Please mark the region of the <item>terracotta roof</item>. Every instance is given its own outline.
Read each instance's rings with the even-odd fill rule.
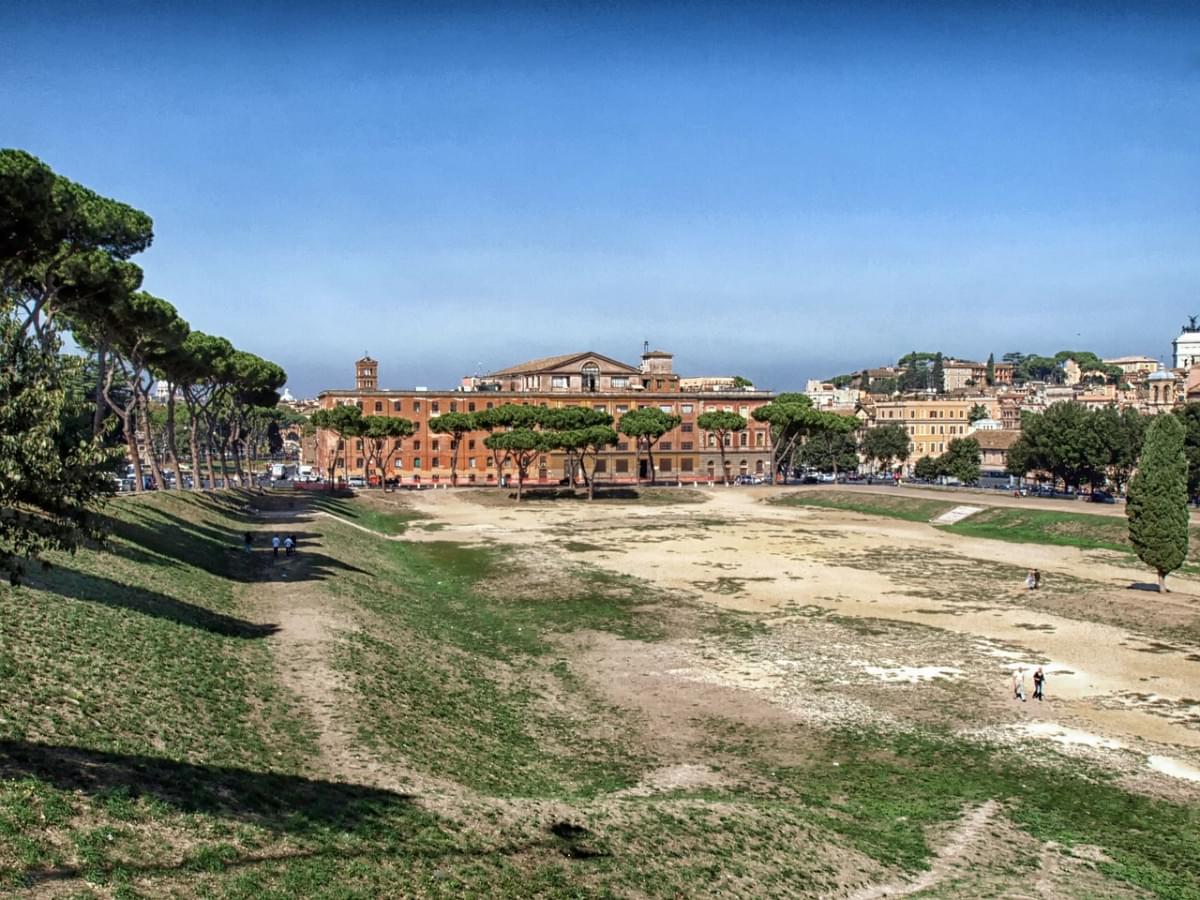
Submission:
[[[985,430],[972,432],[969,436],[977,441],[983,450],[1009,450],[1021,436],[1021,432],[1016,430]]]
[[[489,376],[498,376],[528,374],[540,372],[559,367],[573,360],[591,356],[619,367],[631,373],[638,372],[636,368],[591,351],[582,351],[532,360],[489,373]]]

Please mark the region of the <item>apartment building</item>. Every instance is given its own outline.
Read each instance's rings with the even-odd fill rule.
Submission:
[[[720,410],[738,413],[749,422],[747,429],[726,439],[725,462],[730,476],[770,472],[770,429],[752,419],[753,410],[773,400],[771,392],[747,390],[682,391],[673,367],[673,355],[662,350],[646,350],[640,366],[632,366],[591,351],[543,358],[466,379],[458,389],[440,391],[379,389],[377,361],[367,356],[356,363],[354,390],[323,390],[318,399],[323,408],[356,403],[366,415],[400,416],[411,420],[417,429],[411,437],[397,440],[398,450],[388,469],[388,477],[404,484],[449,484],[451,469],[450,437],[429,431],[429,421],[447,412],[471,413],[510,403],[556,408],[582,406],[607,412],[616,421],[632,409],[654,406],[682,418],[680,426],[663,437],[654,447],[656,474],[661,481],[698,482],[721,478],[720,450],[713,436],[702,432],[696,420],[704,412]],[[502,476],[516,478],[513,466],[499,472],[493,453],[484,446],[486,431],[465,435],[458,449],[457,470],[459,484],[497,484]],[[320,474],[329,475],[336,461],[338,475],[369,477],[362,440],[352,440],[348,448],[332,433],[321,431],[317,437],[317,463]],[[615,448],[601,453],[595,464],[598,483],[631,483],[650,474],[644,453],[639,460],[634,441],[623,436]],[[569,460],[560,452],[544,453],[528,476],[533,483],[554,484],[571,473]]]
[[[928,456],[937,456],[946,451],[951,440],[969,436],[972,430],[969,419],[970,412],[977,405],[982,405],[987,411],[988,418],[1003,420],[1000,404],[995,396],[979,395],[969,397],[949,398],[941,397],[896,399],[877,401],[871,407],[867,421],[868,427],[898,425],[906,430],[910,438],[910,455],[904,464],[905,472],[910,473],[918,459]]]

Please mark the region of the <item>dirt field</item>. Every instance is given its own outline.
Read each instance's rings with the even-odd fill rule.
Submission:
[[[744,704],[749,695],[796,719],[820,724],[931,721],[1006,742],[1048,741],[1124,772],[1126,779],[1168,792],[1200,790],[1200,581],[1173,577],[1174,591],[1166,597],[1144,590],[1148,576],[1114,553],[958,537],[930,526],[850,513],[767,504],[770,489],[718,488],[702,492],[681,491],[679,503],[646,504],[563,500],[497,504],[498,495],[433,491],[404,498],[438,524],[437,530],[411,532],[405,537],[551,547],[554,554],[570,554],[602,568],[641,579],[722,610],[755,613],[768,627],[736,646],[669,647],[647,662],[668,693],[702,686],[729,689],[730,705]],[[617,666],[603,647],[596,671],[615,700],[640,701],[621,694],[636,659]],[[1046,702],[1012,698],[1012,672],[1024,668],[1026,693],[1032,695],[1032,671],[1040,664],[1048,675]],[[1022,577],[1031,566],[1044,572],[1043,589],[1025,591]]]

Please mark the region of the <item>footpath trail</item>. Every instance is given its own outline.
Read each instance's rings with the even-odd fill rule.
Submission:
[[[330,663],[339,641],[358,627],[349,611],[312,576],[313,565],[311,553],[321,548],[319,539],[289,558],[281,551],[264,570],[262,580],[249,584],[250,602],[265,620],[278,623],[278,629],[268,640],[278,680],[301,702],[315,729],[320,756],[314,763],[319,777],[400,792],[414,787],[408,777],[378,762],[356,745],[353,725],[338,712],[346,708],[342,679]],[[309,518],[300,513],[271,514],[271,518],[300,524]],[[270,531],[258,531],[260,543],[270,541]]]
[[[378,757],[360,739],[354,717],[354,695],[343,674],[333,664],[341,642],[364,626],[371,615],[326,589],[324,580],[314,576],[315,558],[331,551],[319,531],[310,530],[314,520],[330,520],[386,541],[400,536],[382,534],[324,510],[264,510],[256,513],[265,524],[255,532],[260,545],[268,544],[273,533],[285,524],[295,530],[309,525],[308,535],[296,553],[288,558],[283,550],[264,568],[262,578],[247,585],[247,604],[261,621],[277,622],[278,630],[267,638],[278,682],[298,699],[315,732],[320,756],[311,762],[311,776],[403,794],[440,815],[462,823],[477,823],[481,810],[487,811],[495,828],[548,815],[567,816],[571,810],[564,804],[494,798],[476,793],[461,784]]]

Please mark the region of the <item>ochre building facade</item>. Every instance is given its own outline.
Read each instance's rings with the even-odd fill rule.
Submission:
[[[672,354],[648,349],[637,368],[591,351],[535,360],[485,375],[466,378],[457,390],[390,390],[378,388],[378,362],[366,356],[356,363],[354,390],[325,390],[317,398],[322,409],[356,403],[365,415],[400,416],[415,423],[414,435],[398,440],[399,449],[388,466],[386,477],[402,484],[450,484],[451,474],[451,438],[429,430],[429,420],[448,412],[473,413],[509,403],[550,407],[583,406],[611,414],[615,427],[624,413],[640,407],[656,407],[682,418],[680,426],[662,437],[654,447],[654,464],[659,482],[703,482],[721,478],[720,451],[713,436],[701,431],[696,419],[705,412],[718,410],[736,412],[748,421],[746,430],[728,437],[724,459],[729,475],[766,475],[770,469],[770,428],[752,419],[752,411],[774,399],[770,392],[753,390],[682,391],[679,376],[672,372]],[[502,475],[514,481],[517,473],[511,464],[499,473],[492,453],[483,443],[489,433],[482,431],[465,435],[458,448],[457,475],[459,485],[496,485]],[[378,478],[375,472],[367,472],[362,442],[352,438],[347,449],[332,432],[317,431],[317,470],[326,478],[336,469],[337,477]],[[650,476],[645,452],[638,456],[635,441],[622,435],[616,447],[601,453],[595,463],[598,484],[628,484]],[[569,475],[569,460],[560,452],[545,453],[529,473],[527,483],[556,484]]]

